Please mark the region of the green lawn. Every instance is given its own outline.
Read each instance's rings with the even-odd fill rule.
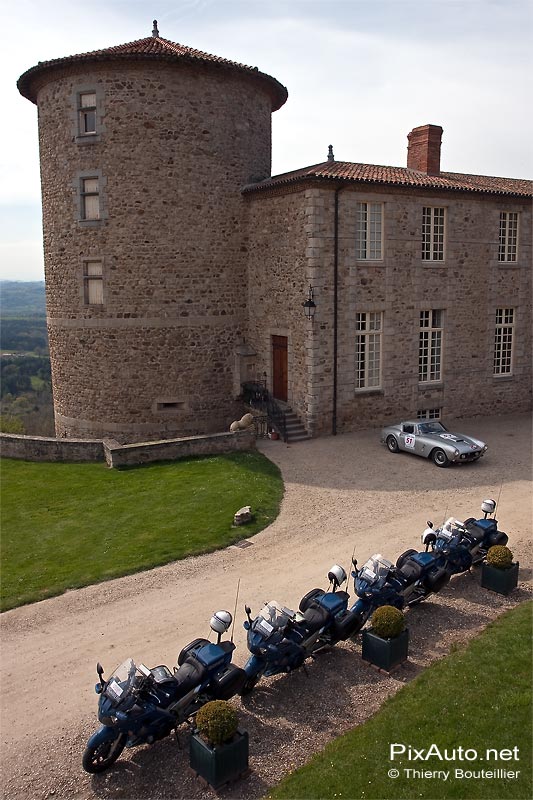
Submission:
[[[225,546],[241,538],[251,536],[271,523],[277,515],[283,492],[283,484],[278,468],[259,453],[235,453],[227,455],[153,464],[129,469],[110,469],[104,464],[40,463],[3,459],[1,463],[2,496],[1,511],[1,610],[60,594],[67,589],[84,586]],[[243,505],[250,505],[255,514],[254,522],[241,528],[232,528],[233,514]]]
[[[503,615],[465,648],[434,664],[387,701],[379,712],[364,724],[335,740],[305,766],[288,777],[269,794],[269,798],[306,799],[380,800],[421,798],[425,800],[482,798],[488,800],[517,800],[533,796],[531,765],[532,746],[531,649],[532,604],[528,601]],[[405,755],[390,759],[390,745],[396,743],[427,750],[434,744],[443,752],[460,748],[477,750],[477,760],[461,760],[458,753],[453,761],[441,761],[436,757],[425,760],[408,760]],[[504,777],[458,778],[455,769],[473,772],[503,770],[519,772],[518,778]],[[406,769],[451,771],[448,780],[415,776]],[[397,769],[400,776],[393,778],[388,776],[389,769]],[[498,759],[493,753],[487,754],[487,748],[498,750]]]

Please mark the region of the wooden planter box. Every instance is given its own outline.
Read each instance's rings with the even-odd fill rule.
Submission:
[[[482,563],[481,586],[488,589],[503,595],[507,595],[516,587],[518,582],[519,562],[515,562],[509,569],[504,570],[496,568],[486,563]]]
[[[209,744],[195,731],[190,737],[190,766],[195,773],[216,789],[248,772],[248,747],[249,743],[248,732],[239,730],[231,742],[213,747]]]
[[[405,629],[399,636],[392,639],[384,639],[373,633],[372,629],[362,631],[362,658],[380,668],[388,672],[406,660],[408,656],[408,629]]]

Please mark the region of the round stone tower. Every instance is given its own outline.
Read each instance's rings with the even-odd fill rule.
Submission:
[[[18,82],[19,92],[38,106],[48,326],[57,436],[89,438],[111,437],[126,442],[224,430],[236,415],[234,369],[246,319],[246,245],[241,187],[271,175],[271,113],[285,103],[287,91],[279,82],[257,70],[162,39],[154,22],[153,36],[120,46],[40,63],[22,75]]]

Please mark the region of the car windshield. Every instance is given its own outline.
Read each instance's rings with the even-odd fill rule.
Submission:
[[[384,584],[387,579],[390,570],[393,564],[378,553],[370,557],[361,568],[357,576],[357,580],[362,580],[376,587]]]
[[[420,423],[418,427],[420,433],[424,434],[435,433],[440,433],[447,432],[447,428],[439,422],[426,422],[424,423]]]
[[[275,601],[271,601],[263,606],[253,623],[253,629],[259,632],[267,638],[276,630],[283,629],[291,619],[295,616],[294,611],[284,607]]]
[[[117,705],[122,702],[133,693],[135,693],[143,678],[142,674],[131,658],[126,660],[116,668],[107,682],[104,692],[105,695]]]

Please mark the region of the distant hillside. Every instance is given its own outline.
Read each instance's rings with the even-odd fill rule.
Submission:
[[[45,285],[44,281],[16,281],[0,280],[0,313],[2,318],[11,317],[45,317],[46,313],[45,300]]]

